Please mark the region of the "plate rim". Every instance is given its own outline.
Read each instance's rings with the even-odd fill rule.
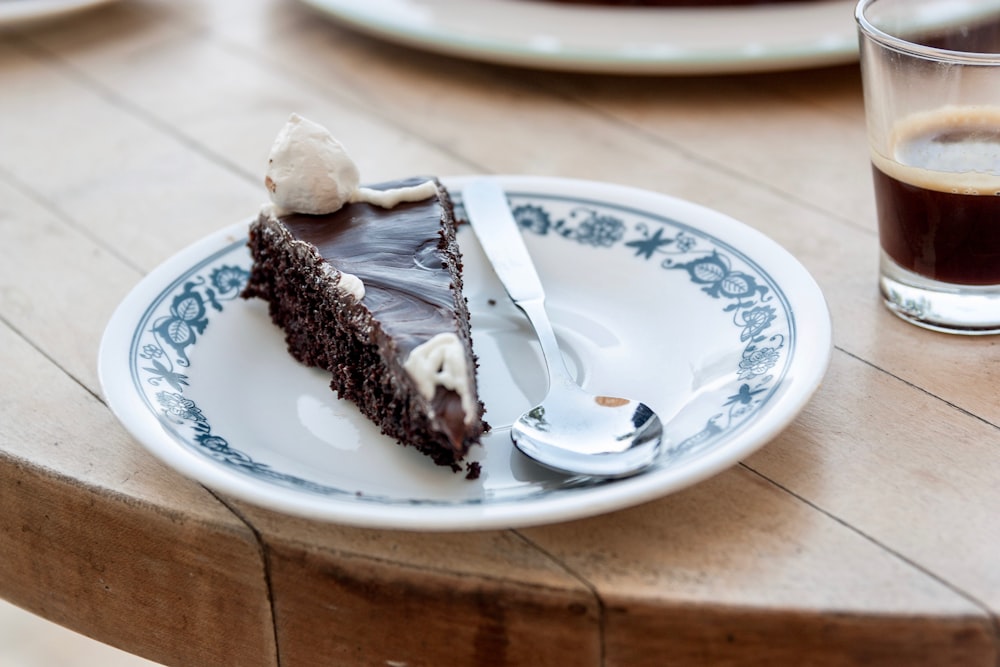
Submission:
[[[0,4],[0,28],[14,27],[57,18],[66,15],[119,1],[114,0],[34,0],[28,2],[18,3]]]
[[[565,493],[545,499],[520,498],[516,500],[435,506],[384,505],[340,502],[336,498],[305,495],[294,490],[274,487],[261,497],[260,482],[222,468],[171,438],[127,383],[115,380],[120,374],[130,375],[127,351],[136,326],[148,303],[181,273],[217,254],[232,252],[233,245],[244,241],[251,217],[226,226],[176,252],[141,279],[118,304],[105,329],[98,353],[98,377],[107,405],[138,444],[167,465],[192,480],[255,505],[314,520],[372,528],[449,531],[511,528],[572,520],[621,509],[673,493],[722,472],[772,440],[791,423],[811,399],[825,375],[832,353],[832,329],[829,308],[817,282],[799,261],[770,237],[724,213],[671,195],[606,182],[553,177],[508,175],[495,177],[507,188],[543,192],[584,191],[596,198],[629,197],[640,208],[658,204],[676,214],[707,216],[727,231],[765,246],[769,254],[763,265],[780,257],[783,272],[794,271],[803,282],[795,288],[804,295],[788,301],[794,312],[808,305],[814,311],[809,319],[810,339],[819,354],[803,361],[799,350],[789,362],[789,376],[775,394],[776,416],[769,419],[753,419],[737,428],[734,444],[717,447],[661,475],[643,475],[587,489],[584,504],[579,493]],[[462,182],[475,176],[441,177],[449,188],[460,188]]]
[[[709,50],[691,47],[658,55],[637,53],[622,49],[612,51],[554,48],[550,45],[533,49],[501,38],[466,38],[459,32],[435,25],[432,20],[406,22],[403,12],[378,12],[349,0],[299,0],[327,17],[364,34],[410,47],[450,56],[498,64],[558,71],[637,75],[700,75],[757,73],[805,69],[848,64],[857,61],[858,51],[853,0],[826,0],[818,4],[843,6],[845,17],[843,27],[824,35],[822,40],[780,46],[766,39],[748,39],[742,43]],[[769,6],[694,8],[627,8],[623,10],[676,16],[680,13],[709,21],[731,21],[735,25],[746,17],[746,12],[770,12],[777,23],[793,18],[819,21],[826,18],[822,8],[809,1]],[[623,8],[563,5],[544,9],[585,21],[607,21],[609,12],[618,11],[614,18],[621,21]],[[402,0],[424,7],[449,0]],[[504,2],[505,9],[526,11],[519,1]],[[462,3],[450,3],[447,8],[462,7]]]

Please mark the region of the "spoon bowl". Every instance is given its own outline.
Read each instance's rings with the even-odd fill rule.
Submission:
[[[523,414],[512,425],[511,437],[518,449],[539,463],[561,472],[612,478],[632,475],[652,464],[657,456],[662,436],[662,425],[656,414],[643,403],[627,399],[593,395],[582,390],[551,391],[541,403]]]
[[[505,193],[494,180],[477,178],[463,188],[463,203],[470,223],[497,275],[511,299],[531,322],[539,341],[549,378],[549,389],[543,401],[520,416],[512,425],[511,436],[516,448],[540,464],[563,473],[613,478],[633,475],[648,467],[656,460],[662,441],[663,428],[661,420],[646,404],[630,399],[591,394],[578,385],[567,369],[544,305],[545,295],[516,222],[510,212]]]

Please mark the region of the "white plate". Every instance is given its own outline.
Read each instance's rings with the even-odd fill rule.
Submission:
[[[11,27],[56,18],[111,2],[116,0],[0,0],[0,27]]]
[[[154,454],[179,471],[225,493],[286,513],[355,525],[432,530],[500,528],[566,520],[622,508],[676,491],[733,465],[779,433],[804,406],[825,373],[831,349],[831,327],[825,300],[813,279],[793,257],[762,234],[722,214],[671,197],[604,183],[530,177],[501,177],[547,290],[549,310],[570,363],[587,387],[643,400],[667,420],[665,449],[656,467],[634,478],[607,482],[562,477],[528,462],[509,442],[509,424],[544,394],[545,376],[530,327],[508,300],[468,226],[460,232],[475,348],[480,358],[480,390],[493,431],[471,457],[482,464],[482,476],[473,482],[386,438],[350,402],[336,400],[325,373],[300,365],[287,354],[281,332],[270,322],[264,302],[238,298],[250,265],[244,222],[223,229],[174,256],[143,279],[116,310],[102,340],[98,370],[108,404],[131,433]],[[444,179],[453,192],[460,192],[460,179]]]
[[[855,0],[837,0],[742,7],[708,8],[665,8],[570,6],[532,0],[302,0],[332,18],[359,31],[394,42],[449,55],[503,64],[559,70],[632,74],[717,74],[799,69],[847,63],[857,59],[856,27],[853,16]]]

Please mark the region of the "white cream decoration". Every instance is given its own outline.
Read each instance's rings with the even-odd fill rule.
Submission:
[[[334,267],[329,262],[323,263],[323,269],[328,279],[333,279],[339,274],[339,280],[336,285],[339,291],[345,294],[353,296],[357,301],[361,301],[365,294],[365,287],[363,281],[356,275],[339,270]]]
[[[275,208],[275,215],[294,213],[320,215],[335,212],[348,202],[365,202],[385,208],[391,208],[402,202],[421,201],[435,195],[437,191],[435,183],[429,180],[418,185],[382,190],[359,188],[359,170],[341,143],[336,140],[326,128],[297,114],[293,113],[277,136],[271,150],[265,180],[265,184]]]
[[[465,415],[464,420],[467,425],[473,421],[475,412],[469,384],[469,378],[464,349],[456,334],[448,332],[438,334],[412,350],[403,366],[414,380],[420,393],[428,400],[432,399],[438,385],[459,393]]]
[[[341,277],[338,286],[342,291],[355,297],[356,301],[361,301],[365,294],[365,287],[363,281],[356,275],[341,271]]]
[[[385,208],[392,208],[400,203],[407,202],[421,201],[437,194],[437,186],[433,181],[429,180],[417,185],[383,190],[362,187],[357,190],[352,197],[351,202],[365,202]]]
[[[276,138],[271,150],[265,182],[269,195],[279,214],[296,212],[316,215],[334,212],[347,203],[358,188],[359,174],[357,167],[344,148],[324,127],[293,113]]]

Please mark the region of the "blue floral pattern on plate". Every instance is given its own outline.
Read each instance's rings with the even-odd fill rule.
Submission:
[[[680,221],[621,205],[566,196],[516,192],[509,194],[513,212],[524,233],[616,253],[622,253],[638,262],[654,262],[665,271],[686,273],[689,283],[730,317],[733,337],[742,348],[737,368],[733,368],[733,390],[700,428],[671,444],[657,465],[663,467],[710,449],[758,413],[781,384],[795,341],[795,320],[787,298],[765,271],[735,248]],[[191,449],[233,471],[267,483],[323,495],[348,497],[355,501],[415,504],[438,502],[415,500],[400,501],[368,495],[361,499],[355,491],[321,484],[273,468],[241,451],[214,429],[210,417],[187,394],[192,352],[215,318],[223,317],[229,308],[239,307],[240,294],[248,279],[250,262],[243,237],[198,262],[164,289],[145,311],[134,332],[128,357],[133,384],[146,406],[173,437]],[[572,478],[539,487],[535,493],[569,492],[593,482]],[[461,202],[457,200],[457,215],[462,216]],[[488,497],[471,502],[490,502]]]
[[[664,270],[681,270],[710,297],[719,301],[721,310],[732,314],[732,321],[743,349],[737,370],[738,388],[706,423],[704,428],[666,449],[661,457],[660,466],[704,447],[741,424],[763,405],[780,383],[780,376],[773,371],[785,361],[794,326],[794,317],[783,294],[763,270],[736,250],[678,221],[597,201],[589,202],[574,200],[565,214],[556,216],[546,202],[552,198],[535,195],[527,202],[519,203],[516,196],[510,198],[512,213],[524,232],[544,236],[555,236],[593,247],[631,251],[638,261],[656,261]],[[734,268],[736,259],[748,268]]]
[[[179,440],[211,459],[229,468],[262,480],[321,493],[342,492],[274,469],[231,446],[225,438],[214,432],[208,418],[194,401],[184,395],[189,379],[185,372],[191,364],[189,352],[209,325],[211,313],[222,314],[228,304],[238,299],[249,278],[250,258],[243,250],[248,240],[243,238],[199,263],[169,286],[148,309],[136,331],[130,355],[133,380],[151,411],[158,416],[163,426]]]

